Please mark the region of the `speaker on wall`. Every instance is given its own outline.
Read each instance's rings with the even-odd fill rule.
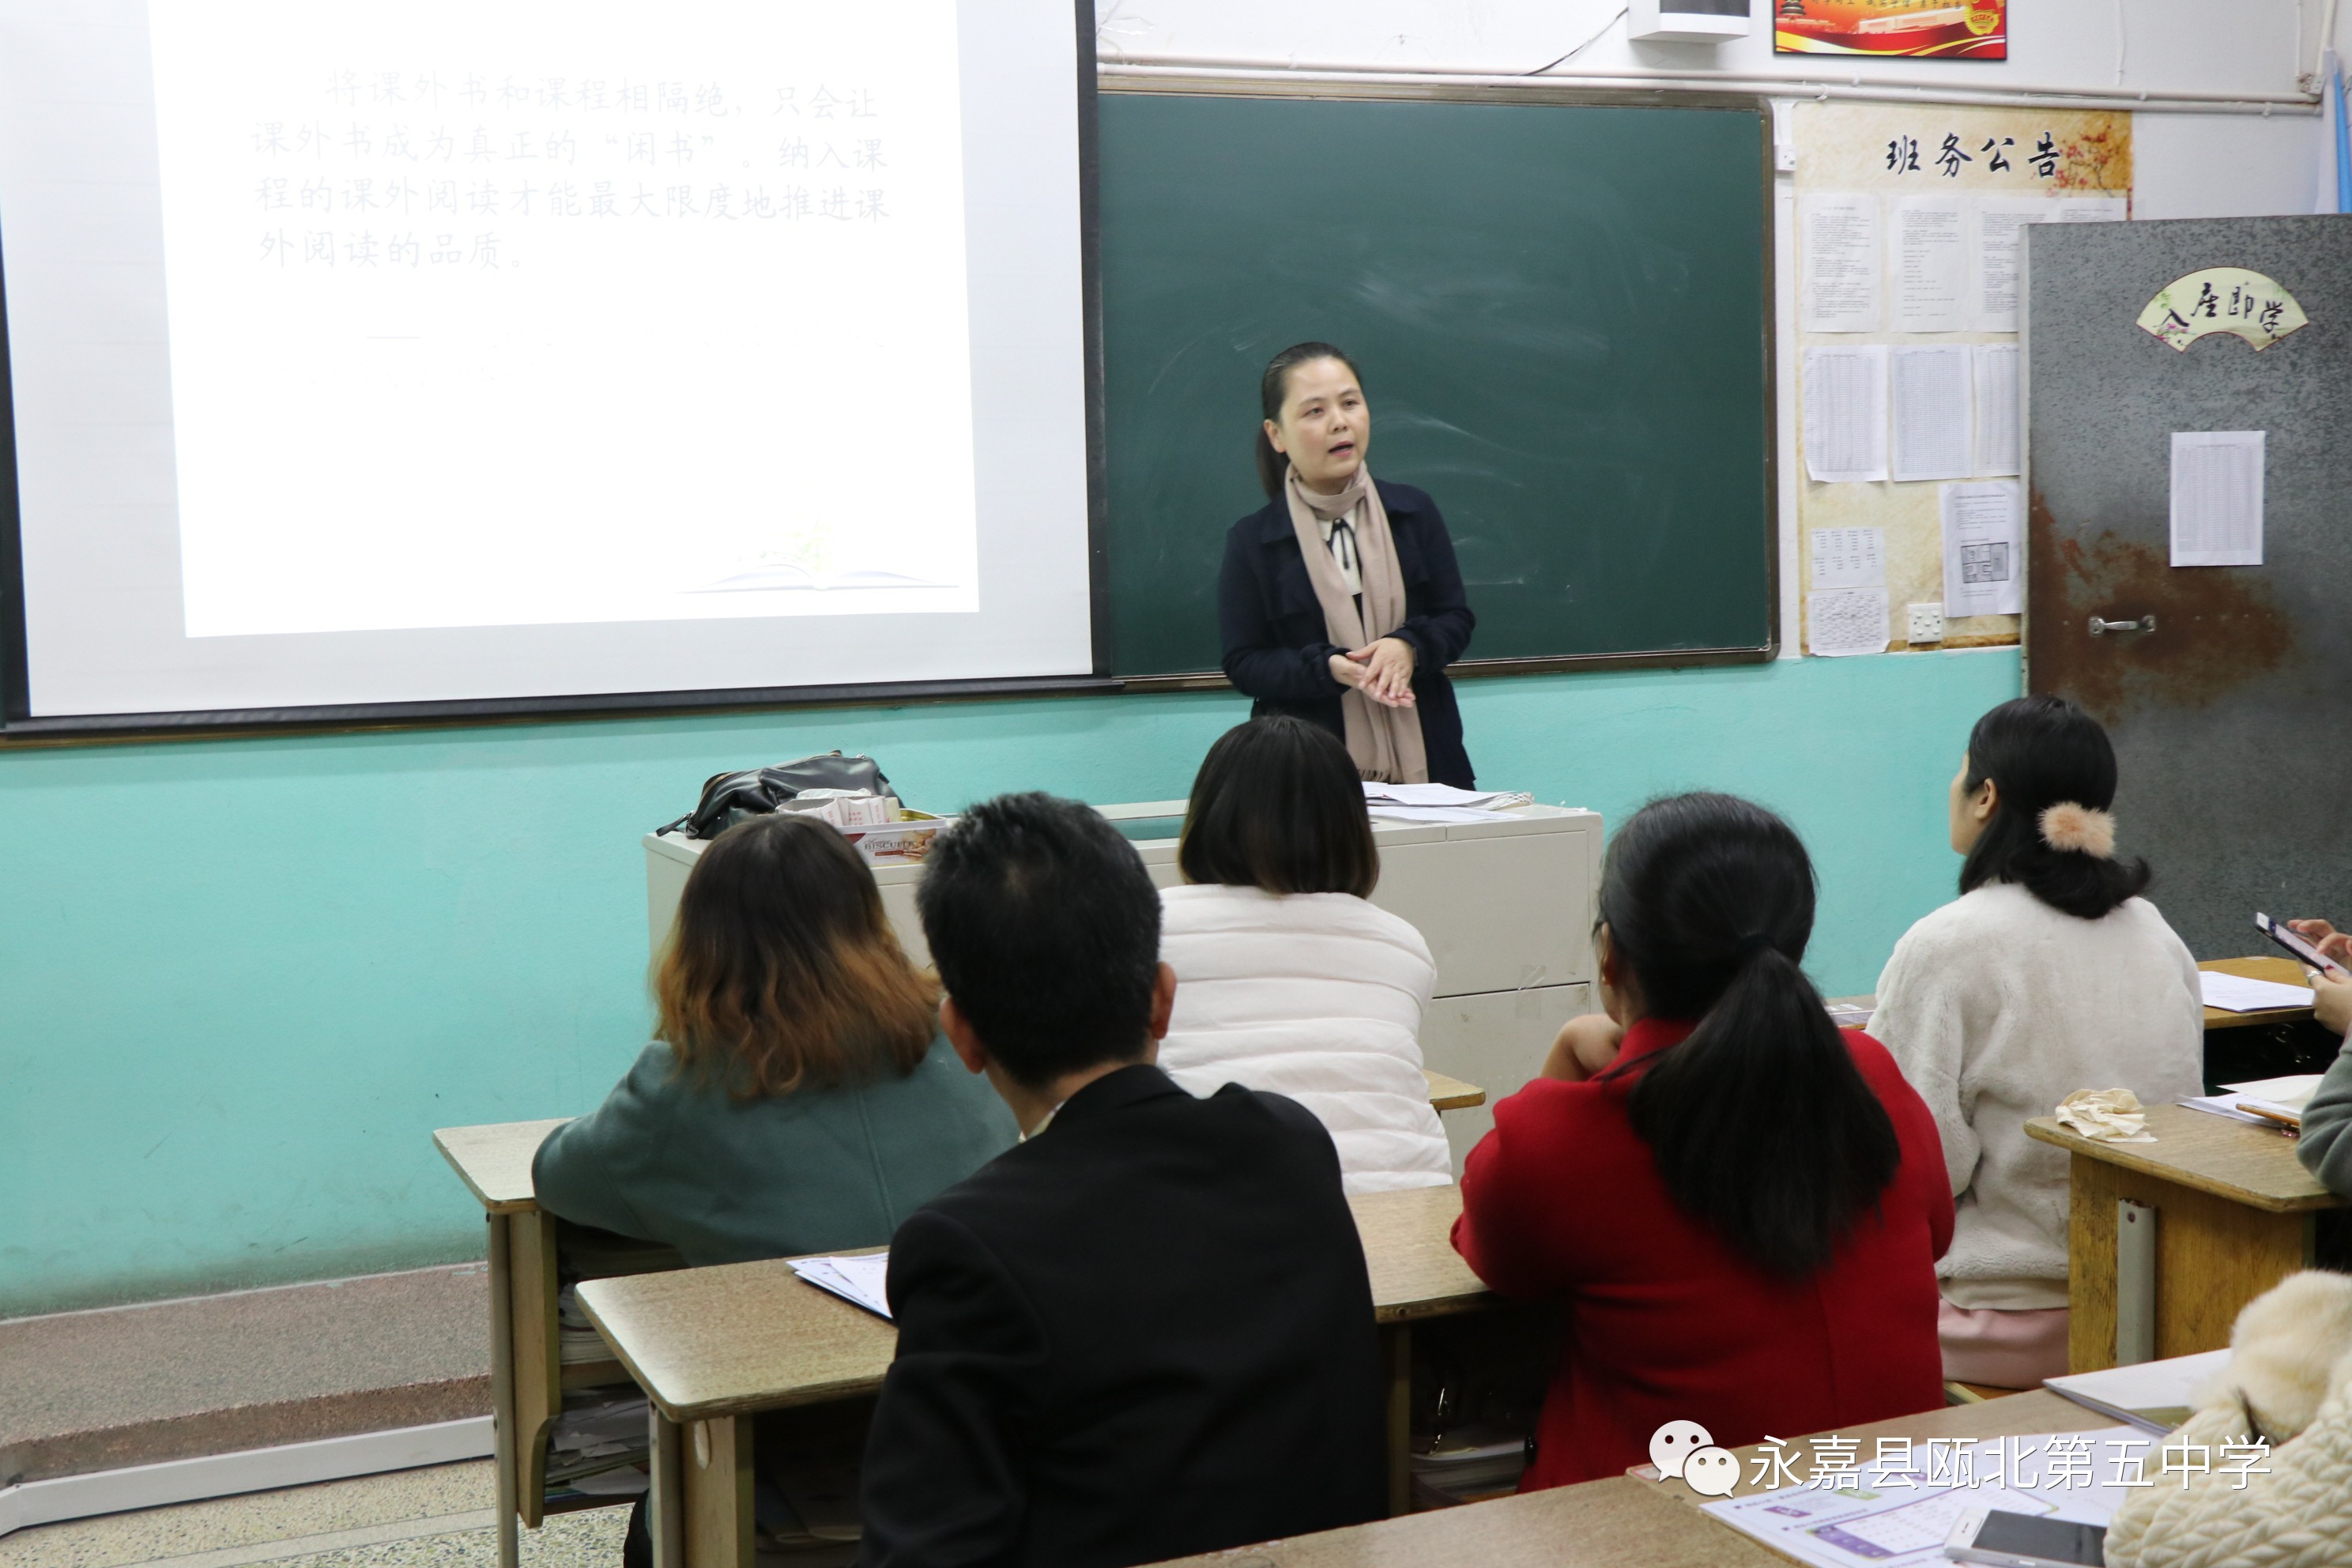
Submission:
[[[1750,0],[1631,0],[1627,15],[1629,37],[1635,41],[1717,43],[1748,36],[1750,30]]]

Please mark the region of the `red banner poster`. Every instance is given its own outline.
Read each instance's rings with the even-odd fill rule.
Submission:
[[[1776,0],[1774,21],[1776,52],[1786,53],[2003,60],[2007,58],[2006,0]]]

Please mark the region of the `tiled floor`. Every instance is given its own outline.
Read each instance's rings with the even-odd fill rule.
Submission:
[[[314,1568],[491,1568],[497,1562],[492,1510],[494,1480],[489,1462],[475,1461],[37,1527],[0,1538],[0,1568],[128,1568],[129,1564],[160,1563],[173,1568],[235,1568],[262,1563]],[[521,1568],[617,1568],[628,1509],[615,1506],[555,1517],[541,1531],[522,1532]]]

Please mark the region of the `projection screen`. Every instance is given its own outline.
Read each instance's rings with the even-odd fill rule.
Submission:
[[[688,0],[661,7],[599,0],[12,0],[0,6],[0,237],[15,458],[10,730],[650,703],[1083,679],[1091,674],[1092,454],[1087,278],[1091,63],[1070,0]]]

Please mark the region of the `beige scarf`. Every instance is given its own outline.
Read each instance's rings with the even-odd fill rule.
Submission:
[[[1386,512],[1367,468],[1360,467],[1351,482],[1338,494],[1326,496],[1307,489],[1292,468],[1285,483],[1289,512],[1329,638],[1344,651],[1360,648],[1394,631],[1406,617],[1406,598]],[[1390,708],[1349,687],[1340,698],[1347,748],[1364,780],[1386,783],[1422,783],[1429,781],[1418,708]],[[1362,589],[1360,611],[1324,540],[1321,521],[1350,516]]]

